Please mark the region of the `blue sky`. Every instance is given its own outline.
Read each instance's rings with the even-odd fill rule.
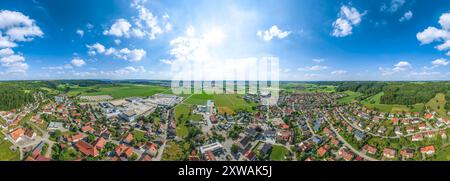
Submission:
[[[395,0],[371,0],[335,1],[324,0],[260,1],[237,1],[225,0],[205,1],[100,0],[95,1],[83,0],[62,1],[56,0],[0,1],[0,80],[33,79],[89,79],[93,78],[118,79],[171,79],[178,63],[193,62],[202,62],[219,68],[214,70],[227,70],[228,65],[243,66],[248,59],[260,60],[269,57],[279,59],[280,80],[448,80],[450,76],[449,62],[450,32],[450,2],[443,0]]]

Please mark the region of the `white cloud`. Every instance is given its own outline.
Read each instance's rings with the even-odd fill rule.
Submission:
[[[71,60],[71,64],[76,67],[81,67],[85,65],[86,64],[84,60],[80,58],[75,58]]]
[[[109,30],[106,30],[102,33],[105,35],[110,35],[118,37],[122,37],[123,36],[128,38],[130,36],[129,32],[131,28],[131,24],[125,19],[121,18],[122,19],[117,19],[113,25],[111,26]]]
[[[0,49],[0,57],[3,57],[8,56],[14,54],[14,51],[10,48],[3,48],[5,49]]]
[[[273,25],[270,29],[263,31],[261,30],[257,31],[257,36],[265,40],[265,41],[269,41],[273,39],[273,38],[277,38],[282,39],[286,37],[292,33],[289,31],[283,31],[279,29],[276,25]]]
[[[134,73],[142,73],[146,72],[145,68],[143,66],[135,67],[130,66],[120,69],[114,71],[115,74],[118,75],[126,75]]]
[[[162,59],[159,61],[161,62],[168,65],[172,65],[173,63],[173,61],[172,60]]]
[[[105,52],[105,47],[101,44],[97,42],[97,43],[91,45],[87,45],[85,46],[89,49],[88,54],[92,56],[98,54],[96,53],[101,54]]]
[[[421,32],[418,32],[416,36],[419,41],[420,41],[422,45],[427,44],[429,44],[435,42],[442,43],[434,47],[440,51],[447,51],[446,55],[450,56],[450,51],[448,51],[450,48],[450,13],[445,13],[440,16],[439,23],[441,27],[442,28],[431,27],[431,26],[427,28]]]
[[[302,67],[298,68],[299,71],[318,71],[328,69],[328,67],[327,66],[316,65],[312,66]]]
[[[4,30],[5,34],[9,41],[29,41],[33,40],[34,37],[42,37],[43,33],[39,27],[35,24],[35,21],[26,16],[19,12],[6,10],[2,10],[1,12],[0,10],[0,30]]]
[[[410,11],[405,12],[404,15],[398,20],[401,22],[410,20],[413,16],[413,13]]]
[[[441,15],[439,21],[439,23],[443,29],[448,30],[450,29],[450,13],[445,13]]]
[[[315,62],[318,63],[324,62],[326,60],[322,58],[317,58],[312,60]]]
[[[449,63],[449,61],[441,58],[439,59],[435,59],[437,60],[432,61],[432,65],[443,66],[447,66]]]
[[[23,14],[21,12],[5,10],[0,10],[0,48],[5,48],[0,50],[0,62],[2,67],[6,67],[6,73],[25,73],[29,67],[27,63],[25,63],[25,57],[21,54],[15,54],[11,48],[17,47],[18,46],[16,42],[21,42],[32,41],[36,37],[41,37],[45,34],[41,30],[36,24],[34,20]]]
[[[117,57],[121,59],[126,60],[133,62],[136,62],[141,61],[146,54],[146,51],[142,49],[133,49],[131,50],[127,48],[124,48],[120,50],[114,55]]]
[[[413,67],[412,66],[409,62],[405,61],[401,61],[399,62],[392,67],[394,68],[384,68],[380,67],[379,69],[381,72],[382,76],[388,76],[397,73],[402,72],[408,70],[409,70]]]
[[[78,29],[77,28],[76,33],[82,37],[84,36],[84,31],[80,29]]]
[[[331,74],[334,75],[342,75],[347,73],[347,71],[345,70],[335,70],[337,71],[332,71]]]
[[[117,45],[118,45],[122,42],[121,41],[120,39],[116,39],[115,41],[114,39],[114,43]]]
[[[343,5],[340,10],[340,13],[338,14],[338,18],[333,22],[332,27],[333,25],[333,30],[332,35],[336,37],[344,37],[352,34],[353,26],[357,26],[360,24],[362,16],[365,16],[365,11],[363,14],[359,13],[357,9],[349,6]]]
[[[389,8],[386,4],[382,4],[381,9],[380,7],[380,11],[387,11],[393,13],[400,9],[405,3],[405,0],[392,0],[390,3]]]

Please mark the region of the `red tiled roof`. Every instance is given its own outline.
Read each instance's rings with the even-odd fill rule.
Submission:
[[[99,153],[97,149],[93,146],[91,144],[87,143],[84,141],[78,141],[75,145],[78,149],[81,152],[86,155],[90,156],[94,156],[94,157],[99,155]]]

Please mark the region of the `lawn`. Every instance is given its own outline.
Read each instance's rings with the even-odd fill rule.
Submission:
[[[438,149],[434,158],[433,159],[433,160],[438,161],[450,161],[450,146],[443,146],[442,148]]]
[[[273,145],[272,148],[272,150],[270,154],[270,160],[276,161],[280,161],[284,160],[285,156],[287,155],[289,151],[283,146],[275,145]]]
[[[118,84],[116,85],[100,85],[85,87],[71,86],[68,94],[70,96],[75,96],[79,95],[84,96],[107,95],[111,96],[115,99],[130,97],[147,97],[159,93],[164,92],[169,90],[169,88],[158,86],[151,85],[129,84]]]
[[[337,101],[339,103],[343,104],[347,104],[352,102],[358,98],[358,97],[362,96],[362,93],[350,91],[346,91],[342,93],[348,94],[347,95],[347,96],[342,98]]]
[[[438,94],[426,104],[426,106],[435,111],[440,115],[438,116],[448,117],[447,112],[445,109],[446,100],[445,99],[445,95],[441,93],[438,93]]]
[[[4,140],[5,135],[4,137],[3,133],[0,133],[0,161],[18,161],[20,158],[19,152],[17,151],[15,151],[15,152],[9,149],[10,146],[12,146],[12,142],[11,144],[8,140]]]
[[[144,138],[145,134],[145,132],[136,130],[134,130],[133,129],[132,134],[135,140],[142,140]]]

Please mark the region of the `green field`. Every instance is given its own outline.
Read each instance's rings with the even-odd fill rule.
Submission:
[[[215,105],[220,113],[222,114],[226,112],[228,114],[234,114],[237,110],[241,110],[252,111],[252,106],[254,106],[257,104],[253,103],[247,103],[242,97],[242,95],[234,94],[194,94],[188,98],[184,103],[189,104],[201,105],[205,105],[208,99],[214,101]]]
[[[0,161],[18,161],[20,158],[19,152],[18,151],[14,151],[16,152],[10,150],[9,147],[12,146],[12,142],[11,144],[8,140],[4,140],[5,135],[4,137],[3,133],[0,133]]]
[[[450,161],[450,145],[445,145],[447,146],[442,146],[441,148],[436,151],[436,155],[435,156],[432,160],[439,161]]]
[[[352,102],[358,98],[359,97],[363,95],[362,93],[349,91],[344,91],[346,92],[342,92],[348,95],[347,96],[342,98],[337,101],[338,103],[343,104],[347,104]]]
[[[438,116],[449,117],[445,108],[446,101],[445,99],[445,95],[441,93],[438,93],[437,95],[426,104],[426,106],[435,111],[440,115]]]
[[[188,134],[188,129],[185,124],[190,120],[196,121],[200,121],[204,118],[200,115],[192,113],[193,108],[194,110],[195,108],[195,106],[183,103],[178,105],[175,108],[175,117],[177,121],[177,123],[176,132],[177,136],[182,138],[187,136]],[[189,116],[190,111],[191,113]]]
[[[70,86],[69,92],[67,94],[70,96],[86,96],[105,95],[109,95],[116,99],[130,97],[147,97],[159,93],[164,92],[169,90],[169,88],[158,86],[151,85],[129,84],[117,84],[115,85],[100,85],[84,87],[76,86]]]
[[[336,86],[328,85],[319,85],[308,83],[298,83],[291,82],[287,83],[281,83],[280,85],[280,89],[284,90],[291,93],[313,92],[329,92],[327,93],[335,92],[336,90]]]
[[[274,145],[272,146],[272,150],[270,154],[270,160],[277,161],[283,161],[285,157],[288,153],[289,152],[284,146]]]
[[[381,104],[380,101],[381,97],[385,94],[382,92],[381,92],[377,94],[361,101],[361,103],[365,106],[370,109],[377,109],[378,111],[387,112],[403,112],[401,111],[410,112],[421,112],[424,108],[424,104],[420,103],[416,104],[414,104],[412,109],[405,105],[391,104]]]

